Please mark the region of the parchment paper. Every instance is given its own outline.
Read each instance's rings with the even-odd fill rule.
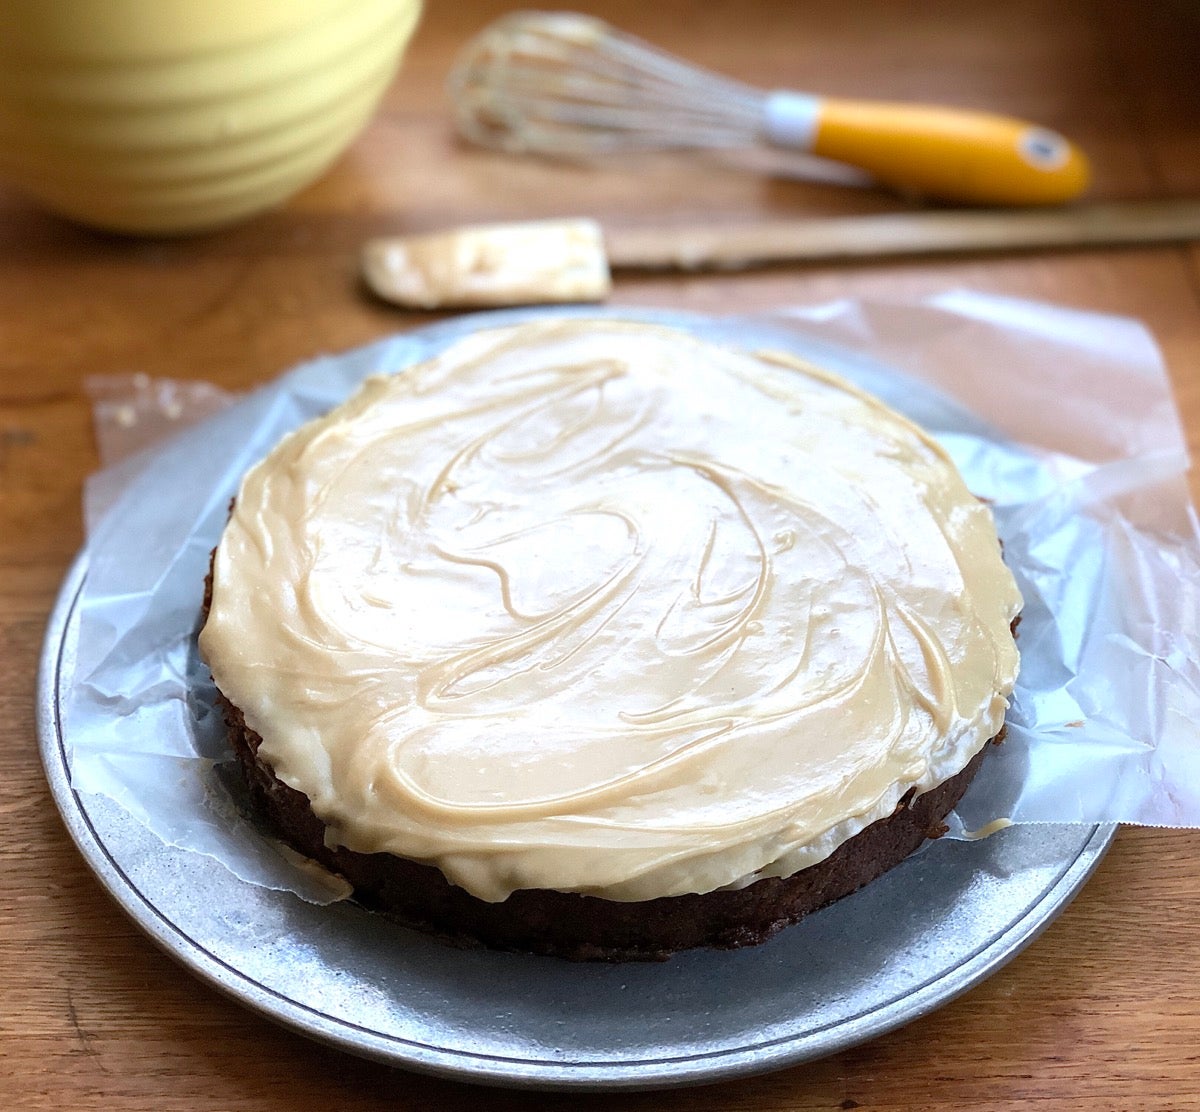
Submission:
[[[1145,329],[1135,321],[958,291],[917,303],[847,300],[745,317],[715,318],[636,310],[521,310],[460,318],[302,365],[244,399],[233,400],[200,383],[94,382],[100,445],[121,458],[88,482],[88,574],[80,600],[74,668],[61,702],[72,787],[113,798],[169,844],[214,856],[243,879],[318,901],[346,893],[259,833],[243,814],[209,677],[195,650],[205,571],[241,475],[289,430],[345,399],[368,374],[399,372],[469,331],[553,313],[615,316],[677,324],[703,337],[753,348],[782,348],[822,363],[870,389],[933,432],[952,454],[974,492],[993,503],[1007,558],[1026,600],[1019,635],[1023,666],[1008,718],[1008,741],[996,749],[958,809],[950,836],[968,837],[996,821],[1200,825],[1200,539],[1185,480],[1186,444],[1159,354]],[[164,441],[141,447],[165,428],[175,431],[198,413],[205,419]]]

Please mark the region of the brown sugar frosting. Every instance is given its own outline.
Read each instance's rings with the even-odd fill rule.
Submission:
[[[292,434],[246,476],[214,560],[212,603],[200,644],[219,688],[263,740],[259,752],[281,781],[306,795],[333,844],[425,862],[480,899],[498,902],[517,889],[553,889],[627,901],[740,886],[807,868],[895,807],[908,790],[924,791],[956,775],[1000,728],[1019,664],[1010,628],[1021,598],[1000,556],[993,520],[937,444],[909,421],[831,373],[789,357],[728,350],[655,325],[570,318],[478,332],[411,371],[369,380],[349,402]]]

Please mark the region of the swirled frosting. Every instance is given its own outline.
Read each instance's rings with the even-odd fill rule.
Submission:
[[[404,374],[370,379],[352,400],[290,435],[245,477],[215,557],[213,601],[200,646],[221,691],[241,710],[278,778],[307,795],[332,844],[426,861],[473,894],[496,902],[517,888],[552,888],[629,901],[740,885],[814,864],[872,821],[891,813],[907,789],[925,790],[956,774],[1000,728],[1019,662],[1010,629],[1021,598],[1001,559],[993,521],[935,442],[906,419],[834,375],[786,356],[738,352],[645,324],[572,318],[478,332]]]

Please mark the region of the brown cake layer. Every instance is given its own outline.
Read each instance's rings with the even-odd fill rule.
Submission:
[[[543,889],[518,890],[500,904],[483,901],[448,881],[438,868],[385,853],[366,854],[325,845],[325,825],[313,812],[307,797],[278,779],[267,762],[257,757],[262,738],[246,725],[242,712],[218,692],[233,747],[255,806],[285,843],[347,879],[362,904],[388,913],[406,925],[464,947],[477,946],[555,956],[580,961],[665,960],[678,951],[700,947],[731,949],[761,943],[783,928],[863,887],[910,856],[925,840],[940,837],[946,829],[943,819],[952,811],[972,781],[991,744],[986,744],[959,773],[919,796],[910,789],[890,816],[874,822],[837,848],[828,858],[786,878],[766,878],[740,889],[627,902]],[[207,617],[212,591],[212,568],[210,563],[202,609]],[[1021,616],[1010,626],[1015,637]],[[1003,741],[1003,727],[992,743]]]
[[[390,913],[408,926],[439,935],[454,943],[553,955],[574,960],[663,960],[676,951],[698,947],[732,948],[760,943],[778,930],[862,887],[909,856],[924,840],[944,833],[943,817],[951,811],[977,771],[987,746],[956,776],[916,798],[905,797],[891,816],[877,821],[844,843],[828,858],[787,878],[765,878],[743,889],[674,896],[638,902],[620,902],[584,895],[544,890],[518,890],[502,903],[488,903],[451,884],[438,869],[384,853],[365,854],[325,845],[325,827],[303,794],[283,784],[256,754],[262,739],[246,726],[241,712],[225,702],[230,737],[254,800],[286,843],[348,879],[363,904]]]

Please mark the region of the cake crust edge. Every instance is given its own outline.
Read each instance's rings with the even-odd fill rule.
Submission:
[[[262,739],[246,725],[240,712],[221,697],[231,741],[254,805],[286,844],[348,880],[358,902],[397,921],[461,947],[480,947],[555,956],[577,961],[661,961],[680,951],[702,947],[730,949],[759,944],[800,919],[853,893],[902,862],[925,841],[945,833],[944,817],[956,806],[984,759],[988,744],[959,773],[918,797],[910,790],[891,815],[873,823],[838,847],[828,858],[789,877],[761,879],[745,887],[626,903],[583,894],[539,889],[518,890],[502,903],[489,903],[450,883],[436,867],[385,853],[366,854],[326,845],[324,823],[314,814],[306,796],[280,781],[256,752]]]

